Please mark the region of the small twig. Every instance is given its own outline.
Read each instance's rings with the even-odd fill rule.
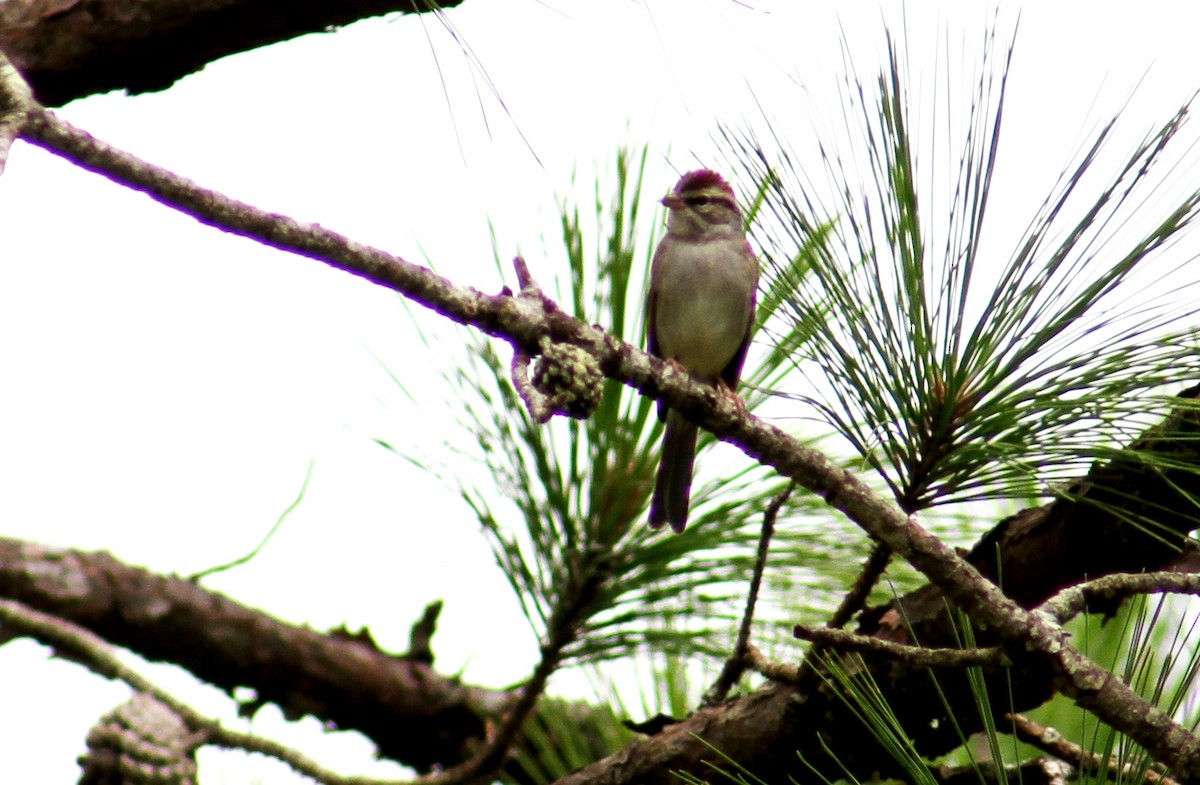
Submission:
[[[877,542],[870,553],[853,585],[831,617],[826,621],[825,628],[833,630],[837,630],[844,626],[864,605],[870,593],[889,563],[892,553],[891,549],[884,543]],[[805,675],[811,676],[816,673],[816,665],[823,653],[822,644],[816,641],[797,668],[797,682]],[[800,633],[794,632],[798,638]],[[798,626],[797,631],[802,628]]]
[[[434,658],[431,646],[431,640],[436,628],[436,623],[444,604],[440,599],[427,605],[421,617],[411,627],[409,649],[405,656],[408,659],[430,665],[434,662]]]
[[[1001,647],[990,647],[963,649],[941,648],[925,648],[902,644],[824,627],[812,627],[798,624],[794,629],[795,637],[813,642],[816,646],[846,651],[879,654],[900,660],[913,667],[1009,666],[1011,662]]]
[[[885,544],[877,541],[855,582],[827,623],[828,627],[837,629],[842,627],[864,606],[869,595],[890,561],[892,550]]]
[[[185,708],[170,696],[162,692],[139,674],[123,664],[105,641],[89,631],[61,618],[41,612],[15,601],[0,599],[0,625],[10,626],[24,635],[32,637],[107,679],[120,680],[136,691],[147,693],[180,715]]]
[[[945,785],[980,785],[980,783],[1019,783],[1045,785],[1064,785],[1076,779],[1074,769],[1067,763],[1059,759],[1045,757],[997,767],[993,761],[977,761],[968,765],[956,766],[939,766],[929,770],[936,781]]]
[[[238,749],[248,752],[256,753],[277,759],[299,773],[315,780],[323,785],[402,785],[398,781],[391,779],[383,779],[361,776],[345,776],[326,769],[294,749],[274,740],[222,727],[213,723],[209,743],[229,749]]]
[[[542,291],[540,287],[530,273],[528,266],[522,256],[516,256],[513,261],[514,269],[517,279],[519,288],[523,294],[531,294],[536,293],[540,295]]]
[[[804,666],[798,663],[777,662],[769,659],[751,643],[747,645],[744,659],[748,668],[755,671],[772,680],[789,684],[796,684],[800,679],[801,670]]]
[[[769,503],[764,511],[762,527],[743,617],[733,652],[726,661],[720,675],[704,696],[701,706],[713,706],[724,701],[732,687],[739,681],[747,667],[746,656],[748,648],[753,617],[778,513],[797,485],[794,481],[788,483]]]
[[[1085,610],[1089,602],[1094,599],[1113,599],[1142,594],[1159,593],[1200,594],[1200,574],[1171,572],[1112,574],[1062,590],[1043,603],[1038,610],[1052,617],[1059,624],[1064,623]]]
[[[0,50],[0,174],[3,173],[11,146],[17,137],[23,132],[30,109],[33,105],[32,91],[27,83],[4,53]]]
[[[561,410],[563,401],[555,401],[555,395],[549,394],[541,388],[535,379],[531,379],[529,374],[530,354],[518,345],[514,344],[514,354],[511,366],[511,376],[515,388],[534,421],[541,425],[546,424],[555,414]],[[523,257],[517,256],[512,260],[519,288],[519,297],[531,297],[545,302],[549,301],[529,270],[528,266]],[[551,346],[549,340],[541,340],[540,347],[543,357],[549,353]]]
[[[1071,764],[1084,775],[1094,774],[1106,769],[1112,775],[1120,774],[1127,778],[1144,775],[1145,781],[1157,785],[1178,785],[1177,781],[1155,770],[1136,770],[1131,764],[1123,764],[1113,756],[1106,760],[1100,755],[1090,751],[1064,738],[1059,731],[1051,727],[1043,726],[1020,713],[1011,713],[1004,716],[1012,721],[1016,737],[1020,740]]]
[[[197,584],[204,578],[246,564],[256,557],[274,536],[284,522],[299,506],[305,497],[315,466],[315,457],[310,462],[301,487],[295,499],[281,513],[274,524],[262,539],[259,544],[248,553],[230,562],[208,568],[189,576],[189,580]]]
[[[529,371],[530,355],[520,349],[515,349],[511,365],[511,375],[514,386],[531,417],[539,424],[545,424],[553,417],[554,409],[549,398],[537,389],[530,380]]]

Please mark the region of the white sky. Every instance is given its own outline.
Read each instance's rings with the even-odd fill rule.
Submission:
[[[253,547],[296,494],[311,458],[317,462],[308,498],[254,565],[206,582],[240,601],[314,628],[369,625],[382,646],[405,650],[409,626],[429,600],[447,600],[434,645],[440,671],[499,688],[524,676],[536,652],[469,513],[454,493],[371,443],[376,435],[446,459],[445,441],[464,447],[439,371],[453,362],[457,333],[440,329],[434,349],[417,341],[410,317],[393,294],[319,264],[221,234],[28,145],[16,145],[0,189],[0,534],[54,545],[107,550],[130,563],[184,575],[233,558]],[[617,146],[650,144],[649,188],[665,192],[681,170],[724,161],[712,141],[717,122],[761,125],[759,101],[802,153],[813,126],[833,130],[841,121],[835,86],[843,71],[839,42],[844,30],[861,74],[876,73],[885,17],[898,32],[901,5],[673,0],[593,3],[467,0],[447,16],[508,107],[507,116],[443,25],[432,19],[378,20],[228,58],[156,95],[91,97],[62,109],[64,117],[111,143],[251,204],[325,226],[419,262],[425,254],[444,275],[491,292],[503,285],[493,266],[487,221],[493,221],[503,254],[525,253],[537,278],[549,285],[560,266],[555,210],[575,171],[585,207],[597,170],[608,172]],[[999,237],[1021,231],[1085,132],[1110,115],[1141,80],[1126,126],[1129,140],[1165,120],[1200,84],[1192,4],[1040,1],[1021,10],[1000,164],[1006,200],[992,207]],[[0,647],[0,782],[73,783],[86,730],[126,693],[22,641]],[[917,99],[930,101],[934,67],[977,65],[988,5],[912,2],[907,10],[910,66],[920,77]],[[324,742],[313,721],[287,728],[267,709],[253,727],[302,743],[345,771],[395,772],[369,760],[368,745],[348,737]],[[203,781],[294,781],[272,764],[209,755]],[[230,717],[229,701],[156,667],[149,672],[205,711]],[[372,354],[405,379],[416,405],[397,389]],[[1000,37],[1010,34],[1019,5],[1002,4]],[[421,313],[420,325],[434,329],[441,321]]]

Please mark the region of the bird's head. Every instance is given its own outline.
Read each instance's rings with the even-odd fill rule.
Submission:
[[[668,230],[671,234],[691,238],[697,238],[728,234],[742,234],[743,230],[741,214],[732,187],[718,174],[706,168],[687,173],[679,181],[671,193],[662,199],[662,203],[669,209]]]

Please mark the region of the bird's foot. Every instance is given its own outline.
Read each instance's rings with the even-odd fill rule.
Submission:
[[[690,372],[680,361],[673,357],[669,357],[665,359],[665,364],[675,371],[690,376]]]
[[[715,385],[718,395],[730,401],[735,408],[738,415],[744,417],[748,412],[745,402],[723,379],[718,378]]]

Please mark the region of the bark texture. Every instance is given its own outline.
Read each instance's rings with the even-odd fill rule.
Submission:
[[[87,95],[121,89],[136,93],[165,89],[184,76],[221,57],[311,33],[328,32],[361,19],[387,14],[427,12],[435,8],[434,0],[338,0],[331,2],[312,0],[6,0],[0,3],[0,45],[31,85],[38,100],[46,106],[58,106]],[[462,0],[439,0],[437,8],[457,6]]]

